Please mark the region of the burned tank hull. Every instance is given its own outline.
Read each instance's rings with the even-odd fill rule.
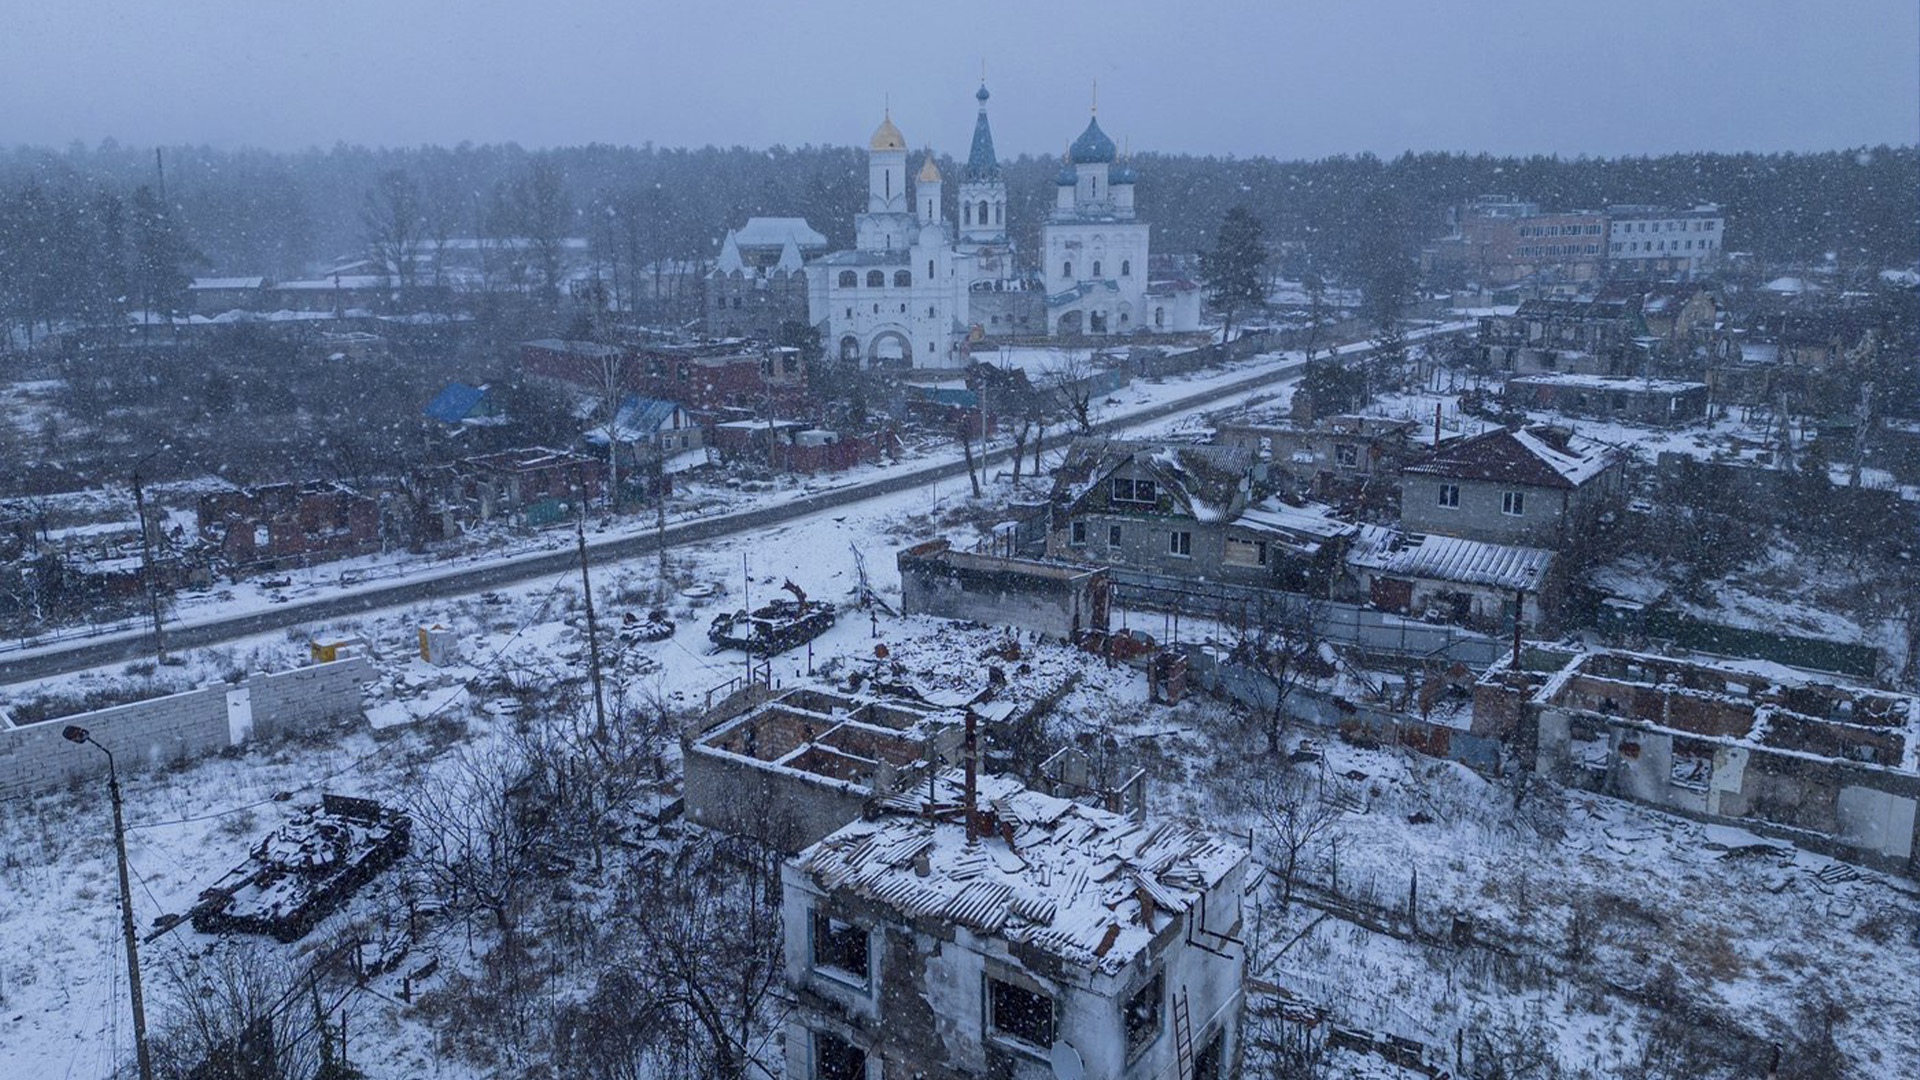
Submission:
[[[836,615],[833,605],[819,601],[781,599],[749,612],[741,610],[721,614],[714,619],[708,632],[709,639],[718,647],[742,649],[759,656],[769,656],[817,638],[834,624]]]
[[[327,794],[319,806],[308,807],[259,842],[249,859],[203,892],[190,917],[195,929],[204,933],[240,932],[265,934],[285,943],[300,939],[322,919],[343,905],[359,888],[410,850],[410,818],[373,801]]]

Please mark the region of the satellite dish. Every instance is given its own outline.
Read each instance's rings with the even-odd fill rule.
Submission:
[[[1049,1057],[1054,1077],[1058,1080],[1084,1080],[1086,1074],[1082,1059],[1077,1050],[1065,1041],[1055,1041],[1049,1051]]]

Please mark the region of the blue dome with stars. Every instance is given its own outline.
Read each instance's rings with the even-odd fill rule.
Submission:
[[[1101,130],[1096,119],[1090,119],[1088,126],[1070,146],[1070,157],[1073,164],[1112,164],[1117,156],[1117,145]]]

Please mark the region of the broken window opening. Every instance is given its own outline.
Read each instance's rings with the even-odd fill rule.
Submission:
[[[830,1032],[816,1031],[813,1035],[814,1060],[813,1073],[815,1080],[866,1080],[866,1053],[858,1047]]]
[[[1157,974],[1128,1001],[1124,1014],[1124,1025],[1126,1036],[1127,1058],[1130,1063],[1137,1058],[1158,1039],[1162,1026],[1162,1005],[1164,986],[1164,973]]]
[[[1110,500],[1118,502],[1130,502],[1146,504],[1156,503],[1157,491],[1154,480],[1114,477],[1110,483]]]
[[[1043,1051],[1050,1047],[1054,1041],[1055,1022],[1053,1001],[1049,996],[989,977],[989,1029],[995,1034],[1007,1037]]]
[[[816,910],[813,917],[812,949],[814,967],[852,979],[864,986],[869,980],[869,939],[865,930]]]

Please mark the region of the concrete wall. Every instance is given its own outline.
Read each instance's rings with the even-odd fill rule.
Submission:
[[[769,763],[756,763],[710,747],[693,746],[684,754],[685,802],[689,818],[700,825],[734,835],[748,835],[789,852],[798,851],[859,818],[870,791],[851,790],[830,779],[781,770]]]
[[[1452,536],[1497,543],[1557,548],[1571,515],[1571,493],[1551,488],[1429,476],[1416,473],[1402,474],[1401,525],[1406,531]],[[1515,490],[1524,494],[1523,515],[1509,515],[1502,511],[1504,493]],[[1458,485],[1458,507],[1441,506],[1439,499],[1442,484]]]
[[[0,730],[0,799],[63,786],[74,779],[101,775],[106,763],[97,748],[67,742],[60,734],[67,725],[81,726],[114,753],[118,768],[125,774],[214,753],[251,737],[276,737],[360,713],[363,685],[374,677],[371,665],[363,656],[272,674],[254,674],[235,687],[222,682],[168,696]]]
[[[911,550],[898,556],[903,591],[903,614],[924,614],[994,626],[1011,626],[1029,630],[1063,641],[1071,641],[1081,630],[1106,629],[1104,606],[1098,601],[1105,588],[1105,571],[1082,571],[1072,578],[1061,576],[1060,568],[1044,566],[1025,567],[1017,560],[997,560],[997,565],[969,565],[976,560],[963,554],[963,564],[936,553],[918,558]]]

